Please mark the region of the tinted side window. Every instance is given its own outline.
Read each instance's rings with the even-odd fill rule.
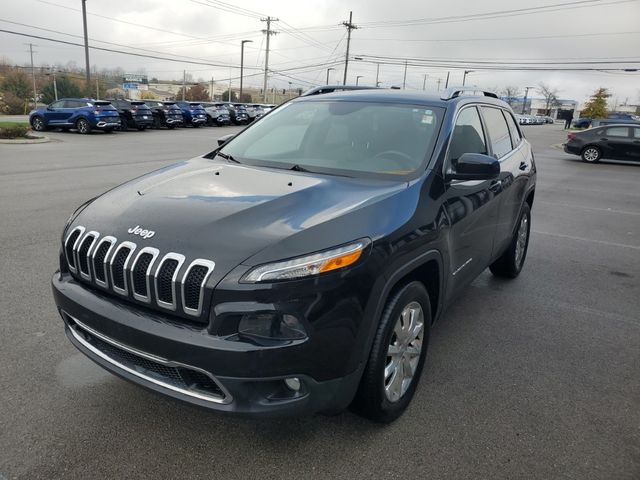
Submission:
[[[448,159],[454,167],[459,158],[465,153],[476,153],[487,154],[487,149],[480,117],[476,107],[464,108],[459,114],[453,132],[451,142],[449,148]]]
[[[640,128],[636,127],[634,128],[633,129],[633,137],[637,139],[640,139]]]
[[[50,108],[64,108],[64,105],[65,101],[61,100],[54,102],[51,105],[50,103]]]
[[[513,117],[509,112],[503,111],[503,115],[505,116],[511,134],[512,146],[515,149],[520,143],[522,138],[518,128]]]
[[[77,108],[78,104],[79,103],[73,100],[65,100],[64,103],[63,107],[66,108]]]
[[[606,131],[606,136],[613,137],[628,137],[629,133],[627,127],[611,127],[613,128],[608,128]]]
[[[501,110],[497,108],[482,107],[483,115],[485,120],[489,138],[490,138],[494,155],[499,159],[503,157],[512,150],[511,140],[507,124]]]

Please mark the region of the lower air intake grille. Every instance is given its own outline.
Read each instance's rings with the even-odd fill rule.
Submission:
[[[195,310],[199,308],[201,289],[205,278],[209,270],[207,267],[200,265],[194,265],[191,269],[186,277],[184,287],[185,296],[184,301],[186,307]]]
[[[153,260],[153,255],[150,253],[142,253],[137,260],[133,272],[133,291],[138,294],[145,297],[148,297],[147,281],[147,277],[146,273],[149,266]]]
[[[131,251],[130,247],[122,247],[117,253],[113,261],[113,279],[112,279],[114,286],[121,289],[125,289],[125,275],[124,268],[126,260]]]
[[[218,403],[228,403],[231,399],[213,378],[201,371],[186,366],[178,365],[162,359],[154,360],[152,355],[137,353],[128,347],[118,346],[116,342],[108,341],[103,337],[65,313],[63,313],[75,338],[86,347],[94,351],[100,352],[101,356],[115,366],[122,368],[139,377],[181,393]]]
[[[173,304],[174,301],[173,294],[172,282],[174,274],[179,264],[178,260],[172,259],[167,259],[162,265],[157,275],[158,300],[166,303]]]

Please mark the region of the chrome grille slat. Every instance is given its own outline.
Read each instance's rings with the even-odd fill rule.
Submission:
[[[90,256],[92,252],[92,248],[94,245],[100,234],[95,231],[90,231],[85,234],[82,240],[77,243],[78,247],[74,251],[76,258],[76,262],[77,270],[82,278],[91,281],[92,276],[91,271]]]
[[[177,279],[181,268],[185,260],[185,256],[174,252],[170,252],[165,255],[160,262],[155,277],[155,289],[156,301],[159,306],[175,311],[177,310]],[[169,260],[173,260],[177,262],[177,265],[172,273],[170,282],[171,296],[171,302],[164,301],[160,292],[159,284],[160,280],[160,276],[166,263]]]
[[[127,268],[132,257],[137,247],[136,243],[126,241],[118,245],[110,261],[110,270],[112,282],[112,287],[115,292],[125,296],[128,296]],[[130,250],[124,259],[122,267],[113,264],[118,257],[119,252],[127,247]],[[118,286],[116,280],[120,278],[122,274],[122,287]]]
[[[104,288],[108,288],[109,282],[107,271],[108,259],[113,249],[117,242],[116,238],[112,236],[105,236],[97,244],[93,251],[92,259],[94,276],[94,280],[96,284]],[[103,245],[108,243],[109,245],[101,260],[97,256],[101,251]],[[102,275],[98,275],[100,271]]]
[[[86,229],[82,226],[77,226],[70,232],[65,241],[64,245],[64,249],[65,255],[69,269],[73,273],[77,273],[77,263],[76,259],[75,252],[78,246],[79,242],[83,235]],[[72,245],[70,242],[73,237]]]
[[[151,300],[150,275],[155,261],[159,254],[159,250],[152,247],[143,247],[138,253],[131,266],[130,272],[131,280],[131,287],[134,298],[149,304]],[[141,260],[141,257],[146,254],[151,255],[151,259],[144,271],[144,280],[146,288],[146,294],[136,291],[136,267]]]
[[[102,237],[100,233],[93,230],[89,231],[83,226],[76,226],[69,233],[63,243],[63,253],[70,272],[81,280],[91,283],[118,294],[148,304],[192,317],[201,317],[203,310],[204,299],[206,292],[205,286],[215,267],[215,262],[200,258],[194,260],[184,269],[186,257],[180,253],[170,252],[161,257],[158,249],[150,246],[138,249],[136,243],[129,241],[118,242],[117,238],[109,235]]]
[[[181,294],[183,301],[183,309],[186,314],[193,316],[200,316],[202,312],[203,299],[204,295],[204,288],[209,277],[213,271],[215,266],[215,263],[211,261],[203,259],[195,259],[186,270],[182,279],[181,286]],[[194,267],[205,267],[207,270],[199,284],[198,301],[197,307],[195,308],[187,306],[187,299],[185,287],[190,274]]]

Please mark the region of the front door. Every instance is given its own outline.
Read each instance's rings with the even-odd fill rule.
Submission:
[[[45,116],[45,121],[46,125],[50,126],[54,126],[62,123],[64,116],[64,100],[59,100],[50,104],[47,109]]]
[[[496,180],[452,180],[447,183],[444,204],[450,224],[449,247],[449,271],[450,281],[449,298],[471,281],[488,266],[491,257],[498,213],[498,203],[495,199],[495,191],[498,184]],[[477,107],[471,106],[463,109],[458,113],[447,156],[445,171],[455,171],[456,162],[463,153],[489,153],[485,134]]]

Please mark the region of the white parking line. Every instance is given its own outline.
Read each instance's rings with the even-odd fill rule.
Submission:
[[[640,250],[640,246],[624,244],[599,240],[585,238],[548,232],[533,230],[533,233],[567,239],[586,242],[593,243],[601,244],[615,247],[628,248],[636,250]]]

